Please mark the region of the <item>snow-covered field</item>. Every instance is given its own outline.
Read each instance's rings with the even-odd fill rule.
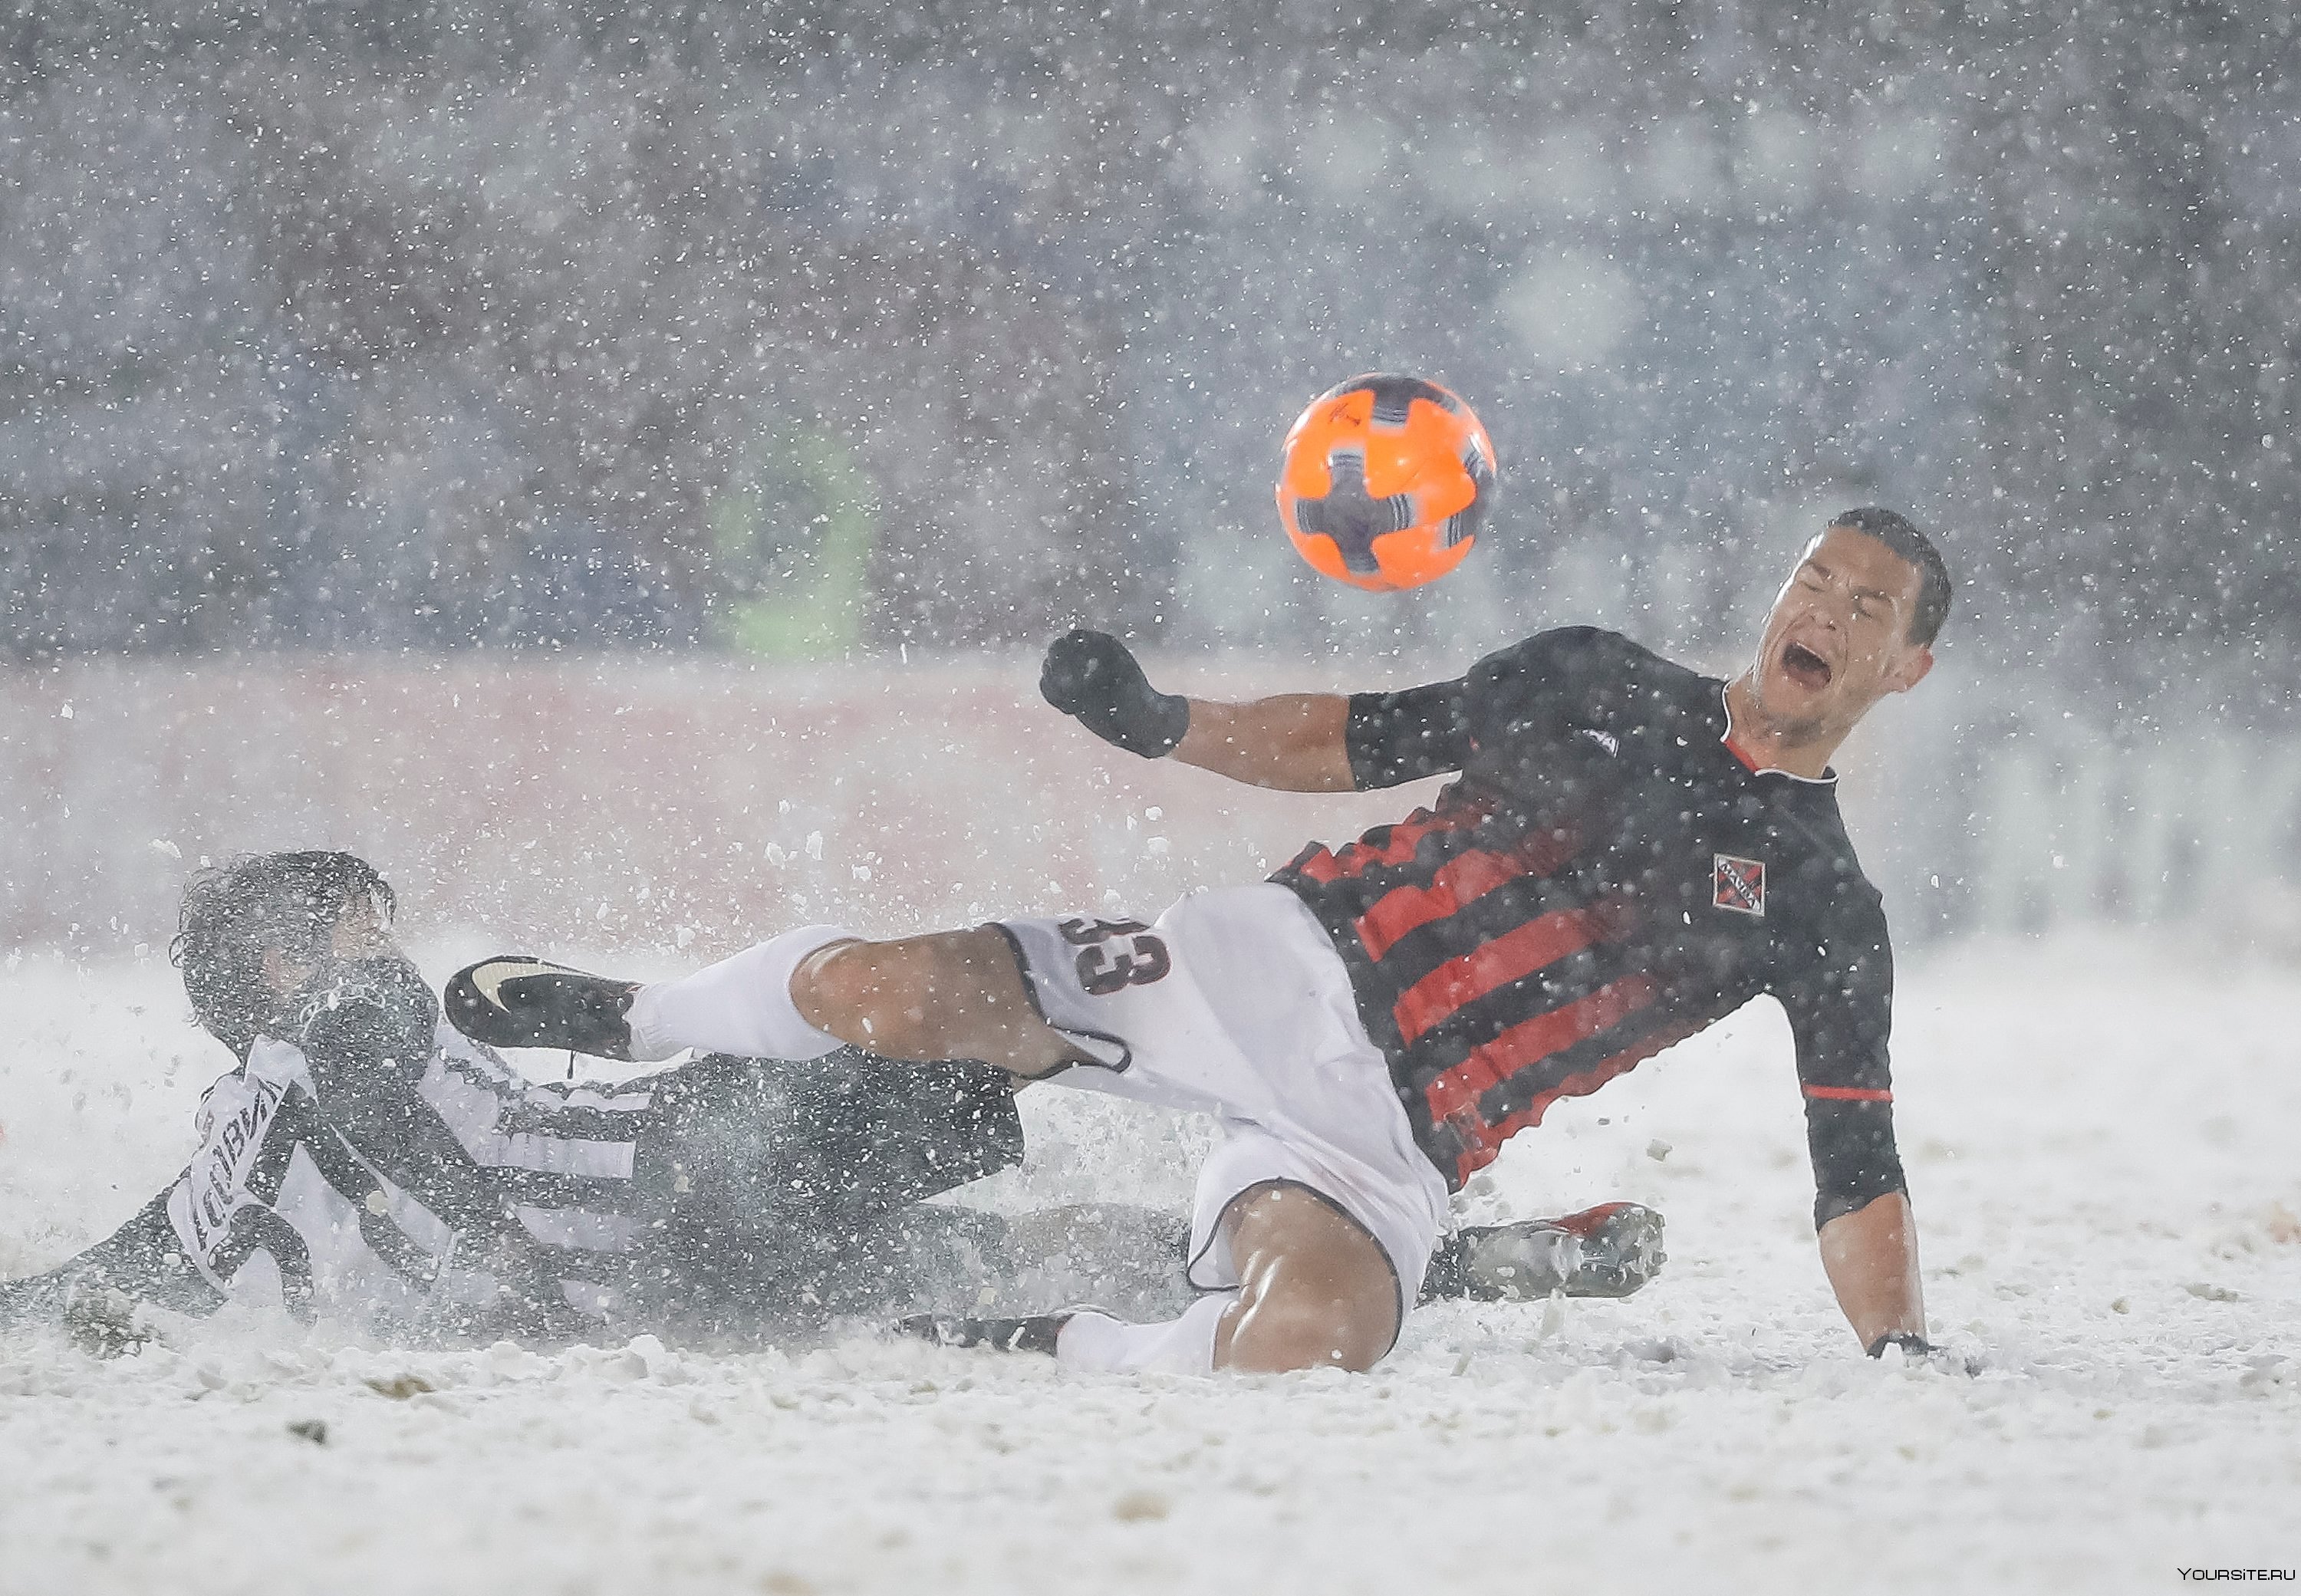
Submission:
[[[0,1588],[9,1592],[1147,1592],[2176,1590],[2184,1568],[2301,1565],[2301,969],[2221,965],[2122,941],[1973,946],[1905,962],[1897,1045],[1900,1125],[1924,1238],[1932,1323],[1961,1368],[1863,1360],[1835,1311],[1813,1254],[1797,1100],[1779,1016],[1753,1010],[1523,1137],[1470,1199],[1479,1215],[1552,1211],[1620,1195],[1659,1204],[1670,1218],[1669,1269],[1629,1301],[1426,1309],[1373,1375],[1186,1380],[1070,1375],[1041,1360],[939,1351],[860,1332],[827,1347],[714,1357],[636,1342],[570,1350],[397,1351],[278,1323],[215,1323],[104,1363],[46,1333],[0,1339]],[[170,1177],[188,1145],[191,1104],[218,1066],[159,960],[85,972],[29,957],[0,975],[13,1044],[0,1058],[0,1274],[38,1268],[99,1234]],[[1179,1199],[1192,1134],[1136,1109],[1043,1090],[1030,1093],[1033,1166],[986,1196],[1004,1207],[1088,1194]]]

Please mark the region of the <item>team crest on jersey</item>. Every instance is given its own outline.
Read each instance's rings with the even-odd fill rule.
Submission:
[[[1719,908],[1758,917],[1765,915],[1765,867],[1762,861],[1719,854],[1713,856],[1713,903]]]

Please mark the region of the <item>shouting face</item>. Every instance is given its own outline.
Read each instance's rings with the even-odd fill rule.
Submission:
[[[1921,580],[1919,570],[1883,542],[1853,527],[1832,526],[1812,542],[1780,592],[1768,618],[1749,676],[1748,703],[1767,734],[1788,746],[1836,745],[1879,698],[1914,687],[1932,666],[1931,650],[1909,638]]]

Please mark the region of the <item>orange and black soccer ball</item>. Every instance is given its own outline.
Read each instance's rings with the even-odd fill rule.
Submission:
[[[1451,390],[1410,376],[1375,373],[1352,378],[1318,397],[1302,414],[1286,437],[1276,496],[1281,518],[1296,549],[1322,574],[1363,589],[1383,592],[1415,587],[1445,575],[1466,558],[1496,488],[1497,470],[1492,440],[1470,408]]]

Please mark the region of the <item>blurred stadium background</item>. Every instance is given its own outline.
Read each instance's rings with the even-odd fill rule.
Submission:
[[[1133,906],[1282,858],[1301,837],[1385,811],[1212,794],[1066,738],[1032,708],[1033,646],[1074,620],[1109,625],[1215,690],[1422,680],[1541,625],[1594,620],[1723,670],[1800,538],[1846,504],[1893,503],[1937,529],[1965,582],[1937,676],[1848,762],[1855,831],[1908,939],[2105,920],[2197,926],[2223,946],[2301,951],[2301,39],[2284,4],[1666,4],[1307,5],[371,4],[309,6],[54,0],[0,13],[0,943],[108,955],[163,941],[180,874],[205,853],[325,841],[371,852],[441,922],[683,945],[795,912],[941,919],[1117,892]],[[1427,372],[1469,397],[1497,439],[1508,497],[1472,566],[1430,593],[1374,598],[1299,568],[1268,505],[1278,436],[1311,393],[1372,367]]]

